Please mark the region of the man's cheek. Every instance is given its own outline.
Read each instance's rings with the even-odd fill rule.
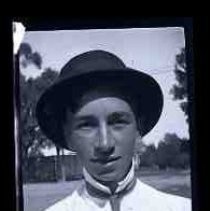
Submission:
[[[81,159],[85,160],[83,161],[88,161],[91,157],[93,153],[92,154],[92,150],[90,146],[82,145],[81,147],[80,145],[80,150],[78,150],[79,157],[81,157]]]
[[[128,158],[132,156],[133,156],[134,148],[132,141],[129,145],[125,145],[122,149],[122,152],[125,157]]]

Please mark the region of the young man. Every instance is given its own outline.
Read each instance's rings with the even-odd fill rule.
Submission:
[[[161,114],[163,105],[163,97],[161,89],[155,80],[150,76],[142,72],[126,67],[124,63],[116,56],[108,52],[98,50],[87,52],[77,56],[70,60],[62,69],[58,79],[41,97],[37,106],[37,118],[40,126],[44,133],[56,144],[70,150],[76,151],[84,166],[83,170],[85,182],[79,187],[69,196],[47,209],[47,211],[125,211],[131,210],[136,211],[191,211],[191,200],[161,192],[143,183],[135,177],[133,158],[135,143],[151,130],[157,122]]]

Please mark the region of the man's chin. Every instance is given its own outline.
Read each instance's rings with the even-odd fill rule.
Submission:
[[[110,173],[105,173],[97,175],[97,177],[94,177],[100,182],[105,183],[116,182],[120,181],[120,179],[117,173],[115,172],[108,172]]]

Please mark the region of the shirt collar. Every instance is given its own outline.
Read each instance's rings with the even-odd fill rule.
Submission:
[[[86,183],[87,182],[91,185],[97,189],[102,191],[103,192],[110,194],[111,194],[111,190],[106,186],[102,184],[98,181],[93,178],[88,172],[85,168],[83,168],[83,172]],[[134,162],[132,159],[132,164],[130,169],[127,175],[126,176],[122,181],[118,182],[118,186],[115,191],[115,193],[117,193],[121,191],[125,188],[126,188],[129,183],[134,179]]]

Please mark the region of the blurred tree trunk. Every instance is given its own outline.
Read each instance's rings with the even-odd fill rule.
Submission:
[[[66,181],[66,173],[65,169],[64,156],[64,150],[59,148],[60,147],[56,147],[56,151],[57,155],[56,158],[57,156],[56,162],[57,160],[56,165],[56,180],[59,181],[63,182]]]
[[[65,169],[66,171],[65,166],[65,162],[64,158],[65,160],[64,149],[61,149],[61,181],[64,181],[62,182],[66,181],[66,172]]]
[[[56,160],[55,164],[56,174],[56,181],[59,181],[60,179],[60,148],[58,147],[56,147]]]

